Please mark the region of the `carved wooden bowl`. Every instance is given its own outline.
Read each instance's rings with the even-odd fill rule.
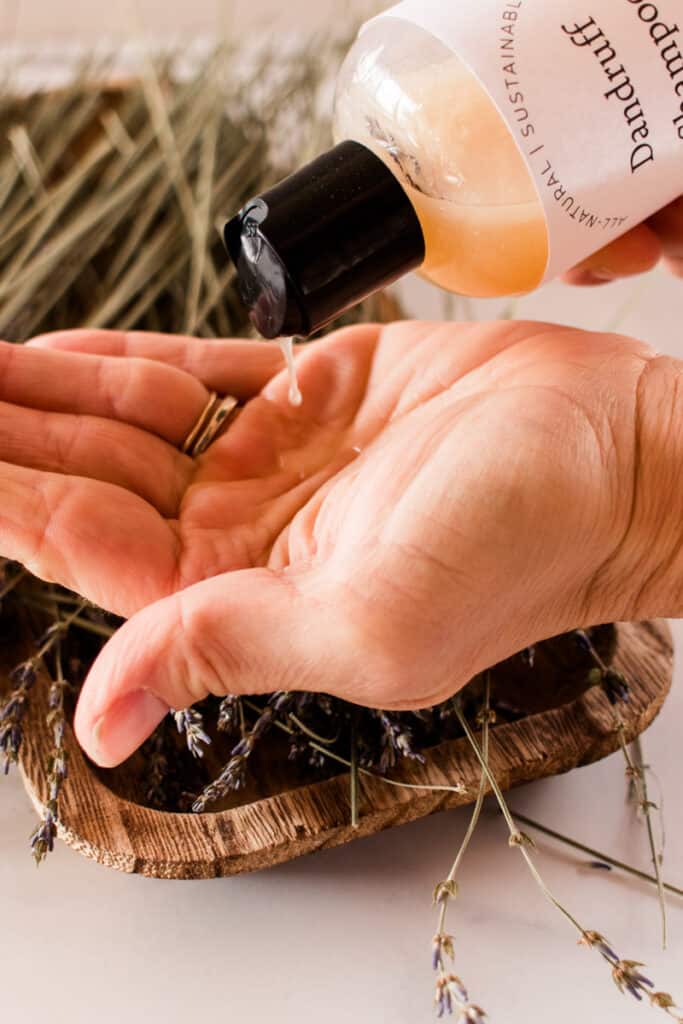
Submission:
[[[349,782],[347,774],[304,785],[291,785],[282,771],[270,775],[262,795],[248,790],[240,796],[244,802],[225,810],[200,815],[163,813],[136,803],[134,785],[124,766],[110,775],[96,769],[85,759],[69,728],[67,738],[70,772],[60,800],[61,819],[59,834],[66,843],[89,858],[122,871],[164,878],[191,879],[225,876],[267,867],[322,848],[339,845],[442,809],[472,802],[479,784],[480,767],[466,739],[446,741],[427,751],[424,766],[411,762],[393,776],[421,786],[464,784],[464,793],[419,791],[397,788],[365,775],[359,779],[360,820],[357,828],[350,825]],[[560,704],[492,728],[490,764],[503,789],[566,771],[597,760],[617,750],[619,743],[613,710],[600,688],[594,687],[574,696],[559,692]],[[612,662],[630,681],[631,697],[621,710],[628,741],[643,731],[657,715],[671,686],[672,646],[669,627],[661,621],[617,625]],[[27,719],[20,766],[28,793],[40,811],[46,794],[45,768],[52,743],[44,722],[47,686],[37,684]],[[536,692],[554,691],[551,671],[535,679]]]

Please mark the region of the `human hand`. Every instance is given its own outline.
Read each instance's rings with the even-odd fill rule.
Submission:
[[[644,222],[600,250],[564,275],[564,280],[571,284],[586,285],[598,285],[608,283],[620,278],[640,274],[651,270],[662,260],[671,273],[678,277],[683,277],[683,197],[680,197]]]
[[[2,405],[0,552],[130,618],[100,654],[85,684],[76,715],[77,736],[96,762],[113,766],[139,746],[170,706],[181,708],[212,693],[315,689],[386,709],[425,706],[446,698],[477,672],[530,643],[572,627],[666,610],[673,593],[654,572],[660,563],[679,579],[680,520],[669,493],[680,455],[669,443],[669,399],[679,384],[679,368],[636,342],[545,325],[505,323],[486,325],[401,324],[350,328],[301,349],[297,358],[304,405],[290,407],[278,349],[265,343],[217,342],[89,332],[52,336],[25,348],[2,347]],[[206,402],[206,386],[250,399],[228,430],[195,464],[176,450]]]

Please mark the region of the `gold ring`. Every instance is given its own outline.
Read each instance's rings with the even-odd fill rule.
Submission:
[[[213,442],[234,417],[239,407],[239,400],[233,396],[219,397],[215,392],[211,392],[208,400],[198,419],[182,445],[181,451],[193,458],[202,454]]]

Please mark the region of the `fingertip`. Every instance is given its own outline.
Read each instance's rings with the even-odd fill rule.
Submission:
[[[88,756],[101,767],[112,768],[126,760],[154,731],[170,710],[167,704],[150,691],[144,689],[126,694],[108,707],[104,713],[94,718],[87,702],[79,702],[76,712],[74,726],[77,739]]]
[[[94,332],[86,328],[78,328],[70,330],[50,332],[36,336],[25,343],[28,347],[57,349],[60,350],[68,350],[77,349],[81,346],[85,339],[91,339]]]
[[[602,273],[579,267],[571,270],[563,275],[564,282],[570,285],[582,287],[591,287],[602,286],[614,282],[616,279],[615,275],[610,272],[604,272]]]
[[[163,652],[169,648],[169,638],[163,616],[168,599],[162,599],[138,613],[128,620],[104,646],[90,669],[80,694],[74,718],[74,730],[79,743],[91,759],[103,767],[113,767],[129,757],[148,737],[169,710],[169,702],[158,695],[163,690]]]
[[[645,224],[640,224],[595,253],[582,264],[580,269],[588,270],[602,277],[619,278],[633,276],[649,272],[656,266],[662,255],[662,244],[656,233]]]

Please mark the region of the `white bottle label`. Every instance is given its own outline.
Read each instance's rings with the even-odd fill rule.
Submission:
[[[546,213],[550,250],[546,279],[556,277],[683,193],[683,0],[497,0],[405,0],[378,16],[404,19],[419,25],[451,48],[478,77],[505,118],[534,177]]]

